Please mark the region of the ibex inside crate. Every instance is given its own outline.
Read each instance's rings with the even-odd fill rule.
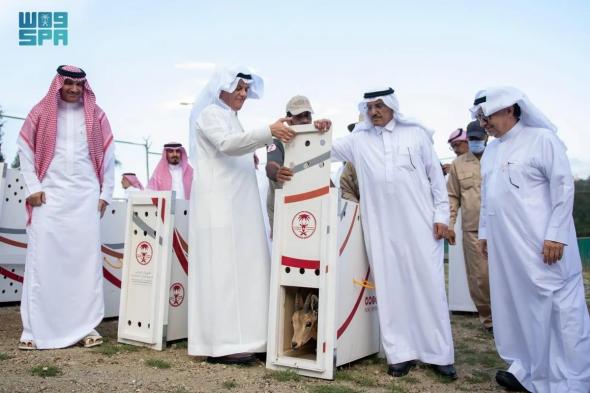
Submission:
[[[292,323],[294,332],[291,344],[292,349],[299,349],[311,339],[317,339],[318,300],[318,296],[312,293],[308,293],[304,303],[301,293],[297,292],[295,298],[295,310],[292,316]]]

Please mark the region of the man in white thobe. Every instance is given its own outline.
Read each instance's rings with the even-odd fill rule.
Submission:
[[[190,258],[188,298],[189,310],[188,351],[190,355],[208,356],[208,361],[216,363],[248,363],[256,360],[252,353],[264,352],[266,347],[270,272],[270,259],[252,152],[272,143],[273,136],[287,143],[294,136],[293,132],[280,119],[271,125],[248,132],[244,131],[237,115],[247,98],[260,98],[263,92],[263,80],[245,69],[217,71],[195,102],[191,116],[191,145],[194,153],[191,159],[198,175],[194,177],[190,211],[191,221],[189,238]]]
[[[544,393],[590,393],[590,319],[584,295],[581,263],[572,214],[574,193],[574,185],[565,146],[556,134],[557,129],[530,101],[523,93],[512,87],[485,89],[477,93],[471,113],[494,139],[488,146],[481,159],[482,194],[479,231],[480,247],[488,256],[493,324],[496,344],[499,354],[509,365],[508,371],[497,371],[496,382],[510,390]]]
[[[38,349],[63,348],[79,342],[88,347],[102,343],[102,338],[94,329],[102,320],[104,313],[103,282],[100,234],[100,219],[111,199],[114,185],[114,147],[111,129],[105,114],[96,103],[95,96],[88,83],[83,70],[72,66],[60,66],[47,94],[30,112],[19,134],[18,143],[22,175],[26,186],[28,222],[27,227],[28,243],[24,283],[21,302],[21,313],[23,328],[19,349]]]
[[[401,115],[398,102],[393,89],[388,89],[366,93],[358,108],[365,120],[357,125],[352,133],[333,142],[332,155],[337,160],[351,162],[356,170],[361,194],[360,206],[366,247],[375,280],[383,347],[389,364],[388,373],[396,377],[406,375],[417,360],[431,365],[436,372],[446,377],[455,378],[453,342],[445,290],[443,259],[443,239],[449,218],[448,198],[442,170],[432,145],[432,132],[418,123]]]
[[[177,199],[184,199],[189,200],[191,190],[193,174],[193,169],[189,162],[187,154],[183,146],[179,143],[172,142],[164,145],[164,149],[160,160],[148,182],[147,188],[152,190],[161,191],[175,191],[175,195]]]

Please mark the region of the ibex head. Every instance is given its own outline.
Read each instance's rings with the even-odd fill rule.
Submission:
[[[318,296],[311,293],[307,294],[306,298],[304,303],[300,293],[298,292],[295,297],[295,311],[292,316],[292,323],[294,331],[291,346],[294,349],[299,349],[304,345],[312,338],[317,339],[318,300]]]

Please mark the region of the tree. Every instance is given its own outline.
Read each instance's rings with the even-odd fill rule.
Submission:
[[[11,168],[18,169],[20,170],[20,159],[18,153],[17,153],[11,165]]]
[[[586,237],[590,236],[590,178],[575,181],[575,186],[574,203],[573,214],[577,235],[579,237]]]

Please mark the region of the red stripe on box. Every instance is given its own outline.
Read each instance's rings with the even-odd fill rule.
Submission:
[[[21,276],[4,268],[0,266],[0,275],[6,276],[8,278],[14,281],[21,283],[23,283],[24,279],[25,278]]]
[[[13,246],[21,248],[27,248],[27,244],[25,243],[20,242],[1,236],[0,237],[0,242]]]
[[[116,287],[119,288],[121,288],[121,281],[115,276],[111,273],[105,268],[103,266],[103,274],[104,278]]]
[[[180,235],[178,233],[176,229],[174,230],[173,243],[173,249],[176,255],[181,266],[186,274],[188,275],[188,261],[185,254],[183,249],[181,243]]]
[[[353,228],[356,221],[356,217],[358,210],[358,205],[356,205],[351,224],[349,228],[346,236],[343,243],[340,248],[339,251],[339,255],[343,255],[342,254],[347,244]]]
[[[284,199],[285,203],[289,203],[302,201],[312,199],[329,193],[329,185],[318,189],[303,193],[286,196]]]
[[[364,295],[365,287],[362,287],[358,297],[354,306],[347,318],[337,331],[337,339],[345,332],[356,313],[357,311],[363,296]],[[364,280],[366,281],[369,277],[370,273],[370,266],[368,269]]]
[[[301,259],[284,256],[282,256],[281,263],[284,266],[299,268],[308,269],[319,269],[320,265],[320,260],[311,260]]]

